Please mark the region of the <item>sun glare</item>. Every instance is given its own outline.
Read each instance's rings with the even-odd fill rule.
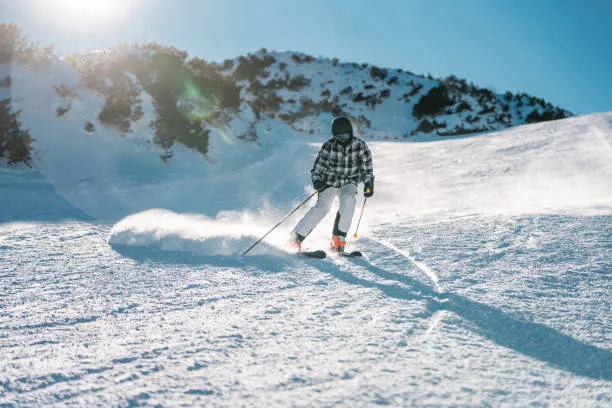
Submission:
[[[56,0],[52,1],[44,0],[42,1],[34,1],[33,4],[40,18],[52,20],[63,27],[80,29],[85,30],[92,30],[103,27],[107,27],[117,22],[124,20],[129,17],[134,8],[136,0]]]

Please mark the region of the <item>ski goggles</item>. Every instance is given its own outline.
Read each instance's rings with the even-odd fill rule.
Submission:
[[[351,135],[350,133],[342,133],[340,134],[336,134],[334,137],[338,140],[342,141],[346,141],[350,139]]]

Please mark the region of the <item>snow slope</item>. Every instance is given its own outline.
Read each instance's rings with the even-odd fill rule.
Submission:
[[[612,115],[605,114],[523,127],[497,134],[419,144],[371,142],[376,165],[377,193],[367,204],[361,238],[348,244],[366,251],[367,259],[310,261],[288,256],[281,244],[295,217],[248,257],[238,254],[281,215],[280,209],[253,207],[217,214],[212,204],[198,216],[170,209],[151,209],[132,214],[115,224],[97,221],[71,204],[39,175],[30,171],[3,170],[0,176],[2,219],[0,241],[1,304],[0,331],[0,403],[6,406],[56,405],[141,406],[155,405],[260,406],[482,405],[609,406],[612,401],[612,327],[610,319],[611,224],[610,145]],[[271,153],[278,168],[304,181],[308,168],[296,165],[289,156]],[[332,220],[328,218],[309,241],[316,247],[325,244]],[[266,171],[265,162],[246,166],[254,181]],[[305,188],[291,183],[280,196],[297,198]],[[144,207],[148,198],[136,195],[132,208]],[[217,195],[240,195],[229,184]],[[272,180],[261,188],[267,196],[275,185]],[[311,160],[312,148],[299,150]]]
[[[369,142],[375,159],[376,193],[367,203],[359,237],[348,245],[365,251],[366,259],[305,260],[288,254],[283,242],[305,207],[245,257],[239,255],[311,192],[308,173],[320,140],[283,137],[288,129],[262,121],[260,130],[269,136],[261,146],[246,146],[235,140],[217,139],[220,162],[211,164],[185,148],[168,166],[135,139],[77,134],[81,126],[50,127],[54,110],[41,105],[38,110],[23,106],[23,124],[32,129],[46,154],[36,160],[38,170],[2,169],[0,180],[0,406],[374,406],[611,406],[612,400],[611,244],[612,240],[612,114],[595,115],[515,128],[498,133],[417,143]],[[332,213],[306,241],[313,249],[326,246],[333,218]],[[35,92],[40,84],[33,83],[19,92]]]

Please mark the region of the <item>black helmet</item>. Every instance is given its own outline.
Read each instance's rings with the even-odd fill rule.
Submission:
[[[334,136],[339,134],[350,133],[353,137],[353,128],[351,123],[349,119],[345,117],[338,117],[333,120],[332,125],[332,133]]]

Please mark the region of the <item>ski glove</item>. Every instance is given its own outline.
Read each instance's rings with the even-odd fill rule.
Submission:
[[[368,198],[374,195],[374,189],[373,182],[369,181],[364,184],[364,197]]]
[[[321,192],[327,188],[327,187],[326,183],[322,180],[317,180],[313,182],[313,184],[314,188],[319,192]]]

